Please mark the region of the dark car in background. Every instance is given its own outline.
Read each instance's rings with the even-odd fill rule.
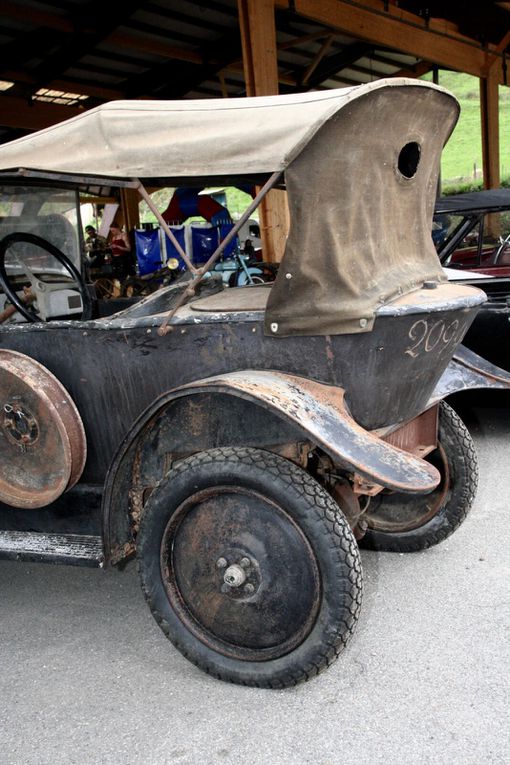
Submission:
[[[510,189],[502,188],[443,197],[436,201],[432,235],[441,263],[446,269],[450,280],[480,287],[487,295],[488,301],[481,309],[464,339],[464,344],[490,361],[508,370],[510,366]]]

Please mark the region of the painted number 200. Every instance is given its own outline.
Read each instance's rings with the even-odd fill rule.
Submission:
[[[454,341],[458,341],[462,335],[464,328],[457,319],[447,323],[443,320],[439,320],[432,323],[424,319],[420,319],[413,324],[409,331],[409,337],[414,343],[406,349],[405,353],[413,357],[415,357],[423,352],[427,353],[433,351],[438,345],[445,346]]]

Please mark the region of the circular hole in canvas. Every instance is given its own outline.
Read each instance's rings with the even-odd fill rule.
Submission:
[[[417,142],[408,142],[401,150],[398,157],[398,169],[402,176],[409,179],[413,178],[415,176],[419,164],[421,151],[420,146]]]

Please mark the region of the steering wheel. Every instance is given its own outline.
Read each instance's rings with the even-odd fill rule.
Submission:
[[[5,259],[8,248],[13,244],[22,242],[36,245],[51,254],[65,269],[76,284],[82,300],[82,309],[81,320],[87,320],[91,318],[92,312],[92,303],[87,287],[81,275],[69,258],[54,245],[41,237],[32,233],[15,232],[5,236],[0,242],[0,283],[6,295],[19,312],[30,322],[40,322],[42,318],[19,298],[8,277],[5,264]],[[39,289],[37,285],[37,279],[28,271],[32,291],[37,296]]]

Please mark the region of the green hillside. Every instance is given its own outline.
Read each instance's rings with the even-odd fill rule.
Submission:
[[[452,92],[459,100],[461,107],[461,113],[459,121],[443,152],[442,163],[442,182],[444,187],[465,180],[473,181],[476,167],[478,180],[481,178],[482,164],[481,132],[479,86],[479,79],[466,74],[444,71],[439,72],[439,84]],[[510,178],[510,87],[499,86],[500,104],[500,165],[502,178]],[[430,80],[431,76],[423,78]]]

